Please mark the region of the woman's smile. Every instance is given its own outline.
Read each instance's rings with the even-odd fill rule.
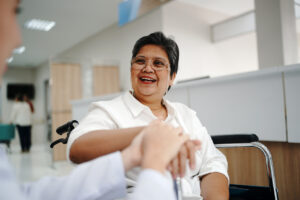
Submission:
[[[147,84],[154,84],[157,80],[154,78],[150,76],[143,75],[139,77],[139,80],[142,82],[140,83]]]

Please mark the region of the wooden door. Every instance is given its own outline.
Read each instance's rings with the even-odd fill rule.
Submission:
[[[50,65],[51,77],[51,85],[50,83],[51,91],[52,118],[52,141],[56,140],[59,138],[65,138],[66,134],[60,136],[55,132],[57,127],[67,122],[71,119],[72,114],[70,101],[76,99],[82,98],[81,75],[81,68],[79,64],[56,64],[54,63]],[[55,161],[62,160],[66,160],[66,145],[60,143],[54,147],[53,160]]]
[[[120,91],[119,72],[119,68],[115,66],[94,66],[93,69],[93,94],[94,96],[98,96],[107,94],[119,92]]]

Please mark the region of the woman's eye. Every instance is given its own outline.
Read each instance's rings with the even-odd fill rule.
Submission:
[[[164,63],[160,61],[155,61],[154,63],[155,65],[160,67],[164,67]]]
[[[142,59],[137,59],[136,62],[138,64],[144,64],[146,62]]]

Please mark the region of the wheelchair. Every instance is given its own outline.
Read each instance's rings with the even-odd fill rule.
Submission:
[[[279,200],[278,194],[278,190],[276,184],[274,168],[271,154],[266,146],[259,142],[258,136],[254,134],[235,134],[233,135],[225,135],[211,136],[214,143],[217,148],[230,148],[245,147],[256,148],[263,152],[266,162],[267,174],[268,178],[269,186],[262,186],[244,185],[230,184],[229,188],[230,196],[230,200]]]
[[[248,147],[257,148],[262,151],[264,155],[266,160],[266,164],[269,186],[240,185],[234,184],[230,184],[229,189],[230,196],[230,200],[278,200],[278,190],[276,184],[274,168],[271,154],[266,146],[259,142],[259,138],[254,134],[236,134],[232,135],[225,135],[211,136],[214,143],[217,148],[225,148]],[[51,143],[50,147],[53,148],[56,144],[61,143],[66,144],[71,133],[74,128],[78,125],[78,121],[72,120],[61,126],[56,129],[56,131],[60,136],[67,132],[66,138],[61,138]],[[182,194],[180,180],[178,177],[174,182],[174,187],[176,194],[178,200],[182,200]]]

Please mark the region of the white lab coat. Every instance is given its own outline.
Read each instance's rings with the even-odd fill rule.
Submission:
[[[0,200],[74,200],[94,200],[92,199],[103,200],[118,199],[126,197],[126,187],[125,174],[121,154],[117,152],[108,155],[77,166],[71,173],[70,175],[63,177],[46,177],[36,182],[20,185],[16,179],[16,178],[6,156],[4,149],[0,147],[0,186],[1,190],[0,195]],[[144,170],[140,175],[137,182],[137,186],[132,194],[128,199],[133,200],[175,200],[175,194],[173,189],[172,180],[168,178],[160,173],[153,170]]]

